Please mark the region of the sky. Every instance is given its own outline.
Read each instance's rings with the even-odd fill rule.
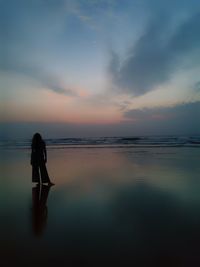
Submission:
[[[200,33],[200,0],[194,0],[46,0],[1,0],[0,33],[1,38],[0,47],[0,112],[1,138],[10,137],[29,137],[33,132],[40,131],[47,137],[105,136],[163,134],[200,134]]]

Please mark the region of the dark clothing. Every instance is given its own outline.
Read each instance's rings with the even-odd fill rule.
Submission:
[[[40,180],[40,175],[41,177],[42,183],[49,183],[50,181],[49,177],[45,163],[41,163],[43,164],[36,165],[32,165],[32,182],[38,182],[39,184]]]
[[[44,141],[39,142],[41,143],[33,144],[32,147],[31,159],[32,171],[32,182],[36,182],[40,183],[40,176],[41,178],[42,183],[46,183],[50,182],[49,176],[47,171],[45,163],[46,163],[46,146]]]
[[[46,146],[44,141],[39,142],[41,143],[34,144],[32,145],[31,162],[32,165],[40,165],[41,163],[45,163],[46,157],[45,153],[46,149]]]

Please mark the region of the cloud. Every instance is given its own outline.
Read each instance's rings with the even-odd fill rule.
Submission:
[[[118,89],[120,91],[127,92],[136,96],[142,95],[154,89],[159,85],[169,81],[172,75],[183,67],[183,60],[199,54],[200,40],[199,30],[200,24],[200,13],[194,13],[188,17],[181,23],[176,23],[170,26],[170,16],[161,13],[156,15],[151,21],[143,34],[132,48],[127,55],[126,59],[121,59],[116,53],[112,52],[111,55],[110,67],[109,68],[113,83]],[[200,64],[199,60],[195,63]],[[175,28],[171,31],[172,26]]]
[[[188,103],[184,103],[174,106],[169,107],[165,107],[147,108],[139,110],[131,110],[124,112],[124,118],[128,119],[128,120],[132,121],[135,126],[135,129],[139,129],[143,131],[153,132],[170,134],[174,133],[178,134],[191,133],[200,133],[200,125],[198,121],[198,116],[200,113],[200,101],[198,102]]]
[[[170,118],[174,117],[179,118],[184,115],[184,119],[188,119],[192,114],[195,118],[195,114],[200,114],[200,101],[196,102],[190,103],[181,103],[181,104],[168,107],[159,107],[151,108],[137,109],[133,109],[125,112],[124,115],[127,118],[131,118],[140,120],[141,119],[148,119],[153,118],[157,116],[168,118],[170,117]]]
[[[59,80],[56,76],[49,73],[43,69],[35,66],[18,64],[15,62],[11,62],[7,61],[1,62],[0,65],[0,70],[10,72],[20,73],[19,74],[27,76],[36,81],[42,86],[46,88],[59,94],[63,94],[69,96],[76,96],[76,94],[73,90],[65,88],[66,87],[62,86]]]
[[[63,1],[57,1],[55,4],[53,0],[47,5],[37,0],[31,3],[27,3],[27,1],[21,0],[16,3],[12,1],[3,1],[2,6],[4,12],[0,19],[4,27],[1,27],[0,32],[3,41],[0,44],[0,70],[10,73],[14,72],[31,78],[38,82],[43,87],[60,94],[71,96],[75,96],[73,90],[66,88],[61,83],[59,77],[48,70],[48,66],[44,67],[46,64],[45,60],[48,60],[47,55],[49,51],[53,55],[53,51],[54,43],[52,44],[53,39],[61,26],[63,13],[61,7],[63,7]],[[56,22],[52,24],[52,20],[56,20]]]
[[[109,17],[113,10],[117,7],[119,0],[86,0],[88,1],[82,0],[66,0],[65,4],[69,13],[70,13],[76,17],[82,22],[91,28],[91,29],[99,31],[102,27],[102,26]]]
[[[196,83],[195,82],[194,88],[195,92],[200,92],[200,81]]]

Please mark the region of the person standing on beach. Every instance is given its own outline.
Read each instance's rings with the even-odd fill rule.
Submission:
[[[32,175],[32,182],[43,183],[48,183],[49,186],[54,185],[50,180],[47,170],[46,166],[47,158],[46,146],[44,141],[39,133],[35,133],[32,139],[31,151],[31,155]]]

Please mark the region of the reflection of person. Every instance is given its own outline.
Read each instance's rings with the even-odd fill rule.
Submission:
[[[32,182],[36,182],[40,183],[40,177],[42,183],[48,183],[48,185],[54,185],[50,180],[46,167],[47,157],[46,146],[44,141],[39,133],[35,133],[32,140],[32,147],[31,145],[32,150],[31,155],[32,175]]]
[[[34,233],[38,236],[41,235],[46,225],[48,213],[47,203],[48,193],[49,195],[50,186],[45,185],[37,184],[37,186],[32,188],[32,224]]]

